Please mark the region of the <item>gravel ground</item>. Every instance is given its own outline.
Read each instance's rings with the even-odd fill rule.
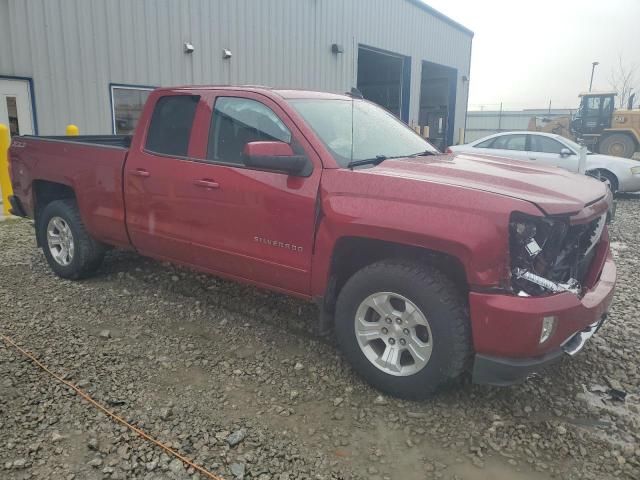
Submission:
[[[353,374],[332,341],[314,337],[316,312],[311,305],[139,257],[127,252],[111,252],[97,277],[81,282],[63,281],[53,276],[35,245],[31,223],[20,220],[0,221],[0,331],[131,422],[226,479],[467,479],[508,480],[640,478],[640,350],[639,292],[640,288],[640,255],[636,247],[640,232],[640,198],[620,198],[612,233],[619,271],[619,285],[609,321],[577,357],[520,386],[505,388],[478,387],[465,382],[424,402],[407,402],[381,396]],[[204,478],[109,419],[0,341],[0,477],[10,479],[37,478],[74,479],[163,479]],[[629,392],[625,402],[606,400],[609,387]]]

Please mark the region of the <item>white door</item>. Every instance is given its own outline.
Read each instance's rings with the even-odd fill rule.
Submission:
[[[34,132],[30,86],[27,80],[8,79],[0,78],[0,123],[7,125],[11,136],[18,135],[33,134]],[[3,201],[4,195],[0,190],[0,216],[2,216],[4,208]]]
[[[31,94],[29,82],[26,80],[8,79],[0,78],[0,122],[8,126],[11,136],[16,135],[34,134]]]
[[[530,144],[528,154],[530,160],[544,165],[559,167],[572,172],[578,172],[579,168],[579,152],[575,152],[562,143],[553,138],[541,135],[530,134]],[[567,155],[562,153],[563,149],[571,153]]]

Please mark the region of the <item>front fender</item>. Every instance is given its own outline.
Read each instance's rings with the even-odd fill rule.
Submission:
[[[429,199],[418,200],[322,192],[322,216],[316,234],[316,245],[312,266],[312,294],[318,297],[323,296],[329,280],[331,260],[336,243],[342,237],[357,237],[391,242],[446,254],[458,259],[464,268],[467,281],[472,288],[498,286],[503,283],[508,266],[508,225],[511,212],[517,210],[539,215],[539,210],[529,203],[489,193],[462,189],[452,192],[451,187],[434,185],[434,191],[443,188],[448,190],[449,195],[429,195]]]

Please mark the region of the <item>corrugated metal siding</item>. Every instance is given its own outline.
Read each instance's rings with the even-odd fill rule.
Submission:
[[[61,134],[66,123],[77,123],[83,133],[105,133],[111,130],[109,83],[148,85],[207,84],[254,84],[344,92],[356,84],[357,44],[364,44],[412,57],[410,122],[417,121],[422,59],[458,69],[456,130],[464,126],[467,92],[460,78],[468,72],[472,39],[470,35],[406,0],[168,0],[0,0],[0,75],[32,76],[35,86],[40,134]],[[336,55],[329,50],[332,42],[344,45],[344,54]],[[185,40],[193,43],[196,51],[189,56],[182,52]],[[222,60],[222,48],[229,48],[234,54],[230,60]]]

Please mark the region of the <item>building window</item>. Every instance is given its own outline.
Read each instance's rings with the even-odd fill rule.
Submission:
[[[142,113],[143,108],[146,101],[153,88],[151,87],[117,86],[113,85],[111,88],[113,130],[116,135],[127,135],[132,134]]]

